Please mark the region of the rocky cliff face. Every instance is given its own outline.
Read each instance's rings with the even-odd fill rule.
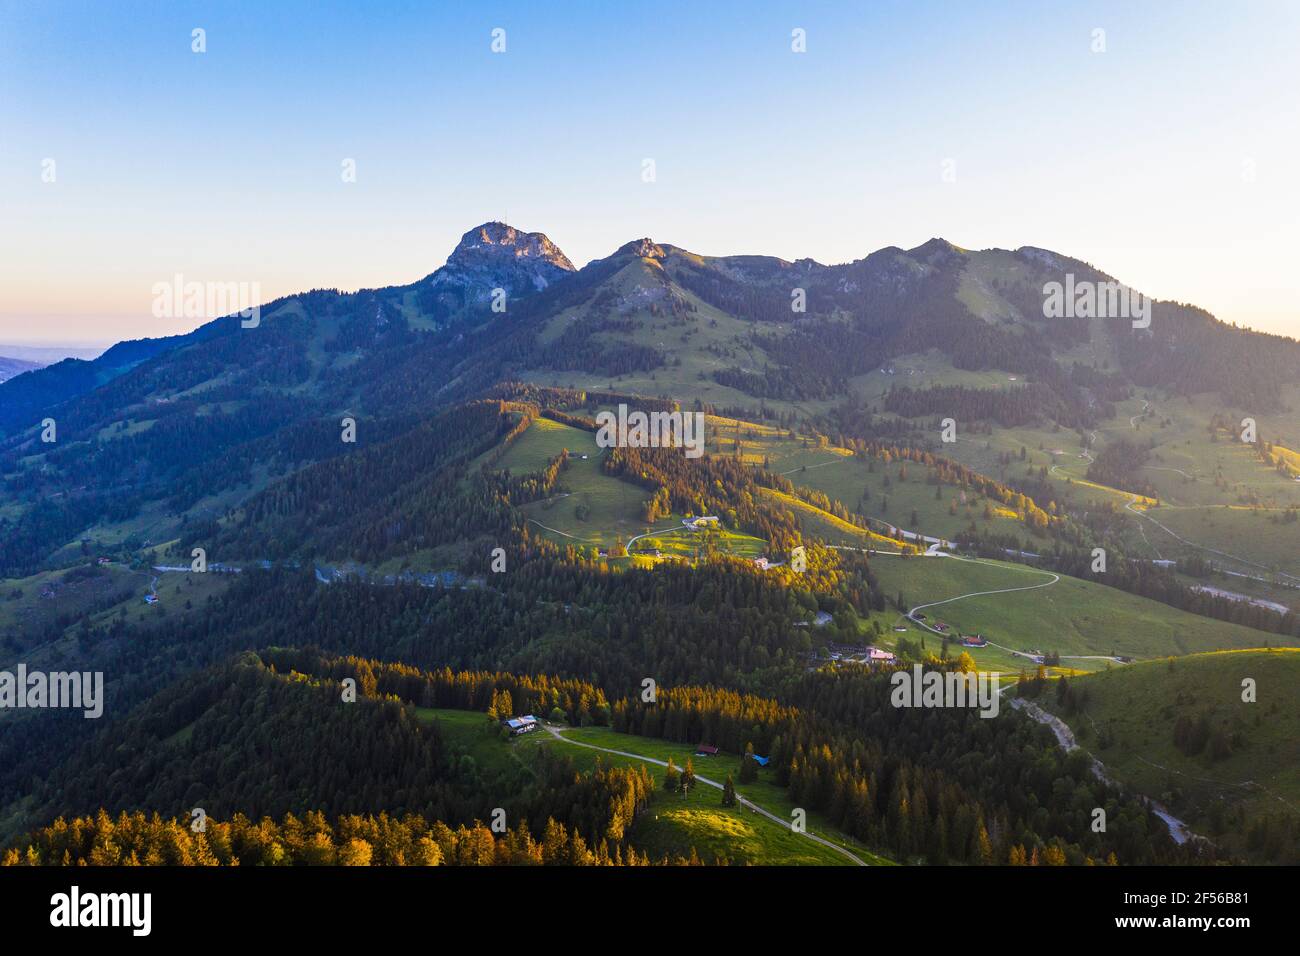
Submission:
[[[425,279],[426,291],[449,315],[466,309],[490,305],[495,289],[504,289],[507,303],[510,298],[531,294],[574,272],[575,268],[561,250],[543,233],[526,233],[500,222],[488,222],[466,232],[444,266]]]

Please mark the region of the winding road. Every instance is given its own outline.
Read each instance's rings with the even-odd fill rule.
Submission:
[[[1029,568],[1010,567],[979,560],[949,555],[950,559],[985,565],[1006,570],[1020,570],[1030,573],[1048,575],[1052,580],[1029,586],[973,592],[938,601],[916,606],[909,610],[906,617],[914,623],[940,636],[952,636],[938,630],[913,616],[918,612],[928,608],[939,606],[973,597],[1032,590],[1051,586],[1060,581],[1060,575],[1053,572]]]
[[[1126,510],[1140,518],[1150,522],[1182,544],[1189,547],[1235,561],[1252,568],[1272,573],[1273,569],[1267,566],[1223,551],[1198,544],[1184,538],[1157,520],[1135,506],[1143,500],[1143,496],[1128,492],[1121,492],[1128,495],[1130,499],[1124,506]],[[1089,434],[1089,445],[1079,454],[1091,463],[1095,460],[1089,450],[1096,440],[1097,433],[1094,431]],[[1146,465],[1150,469],[1176,472],[1191,480],[1196,480],[1194,476],[1180,469],[1167,467]],[[1144,406],[1141,412],[1130,418],[1130,425],[1136,429],[1136,420],[1146,414],[1150,407],[1150,402],[1144,400]],[[1054,475],[1065,476],[1054,464],[1049,471]],[[1160,559],[1161,552],[1148,538],[1148,543]],[[1299,581],[1300,578],[1281,572],[1277,572],[1284,577]]]
[[[626,544],[625,548],[630,553],[634,543],[642,538],[651,537],[664,536],[668,534],[682,531],[684,526],[677,524],[663,529],[653,529],[631,537]]]
[[[1148,514],[1134,507],[1142,498],[1137,495],[1129,492],[1131,500],[1125,505],[1125,509],[1137,516],[1150,522],[1184,545],[1205,552],[1221,556],[1259,570],[1277,574],[1284,577],[1300,581],[1297,577],[1286,572],[1277,571],[1265,565],[1216,549],[1201,545],[1184,538]]]

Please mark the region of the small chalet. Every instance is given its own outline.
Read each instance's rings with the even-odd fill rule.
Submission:
[[[502,724],[510,731],[511,735],[516,736],[536,730],[539,725],[538,719],[532,715],[526,715],[518,718],[510,718],[502,720]]]
[[[717,527],[720,519],[716,516],[700,516],[698,517],[682,519],[682,524],[688,528],[696,530],[702,530],[708,527]]]
[[[700,744],[697,748],[694,755],[699,756],[708,757],[717,756],[719,752],[719,748],[715,746],[707,744]]]

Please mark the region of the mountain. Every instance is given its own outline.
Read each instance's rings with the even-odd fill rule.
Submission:
[[[199,806],[213,816],[213,851],[248,862],[367,855],[356,814],[416,812],[467,827],[497,806],[538,839],[552,816],[598,852],[719,855],[752,812],[661,788],[637,755],[691,758],[704,740],[719,748],[716,777],[735,767],[737,793],[780,820],[796,805],[842,849],[904,862],[1207,862],[1221,853],[1201,844],[1177,846],[1137,793],[1121,793],[1019,709],[987,722],[964,708],[899,709],[890,704],[888,662],[998,674],[1090,681],[1145,657],[1147,677],[1165,673],[1169,654],[1300,645],[1294,524],[1300,521],[1300,345],[1232,327],[1189,305],[1154,302],[1149,329],[1124,317],[1061,319],[1043,305],[1051,281],[1107,282],[1091,265],[1037,248],[971,251],[940,238],[834,265],[764,256],[705,256],[646,236],[578,269],[545,236],[490,222],[467,232],[442,267],[417,282],[348,293],[322,288],[265,303],[256,328],[227,315],[175,339],[123,343],[93,362],[65,362],[0,385],[0,566],[0,665],[104,674],[103,722],[57,707],[0,714],[0,861],[111,859],[107,838],[72,848],[58,815],[141,810],[137,822],[96,818],[94,829],[148,827]],[[617,406],[704,415],[704,452],[598,441],[597,415]],[[285,848],[221,845],[263,812],[282,818]],[[553,732],[513,738],[496,719],[506,713],[551,718]],[[1300,859],[1294,819],[1270,831],[1277,861]],[[590,748],[600,743],[633,768],[613,780]],[[1114,827],[1097,833],[1077,807],[1105,807]],[[344,838],[337,851],[321,844],[326,817]],[[1245,415],[1258,418],[1259,442],[1239,438]],[[1242,744],[1266,750],[1274,740],[1242,729]],[[771,833],[762,850],[733,859],[774,859]],[[299,840],[308,818],[318,854]]]
[[[575,271],[574,266],[558,247],[542,233],[524,233],[501,222],[488,222],[466,232],[444,265],[416,285],[420,309],[438,323],[443,323],[472,309],[487,309],[491,307],[494,289],[503,289],[507,300],[538,292]]]
[[[502,378],[552,379],[565,384],[589,383],[592,376],[625,380],[634,390],[675,394],[729,407],[769,402],[842,400],[860,389],[866,377],[904,356],[936,352],[956,371],[997,370],[1050,387],[1070,410],[1057,419],[1070,426],[1092,423],[1128,387],[1166,387],[1183,394],[1215,390],[1239,404],[1276,409],[1282,384],[1300,379],[1300,344],[1236,328],[1181,302],[1155,302],[1150,329],[1134,330],[1127,319],[1055,319],[1044,316],[1044,286],[1072,275],[1079,281],[1114,281],[1088,264],[1036,247],[971,252],[938,237],[909,250],[890,247],[838,266],[760,256],[703,256],[643,237],[578,270],[546,235],[490,221],[466,232],[443,266],[416,283],[348,294],[320,289],[263,306],[268,325],[282,323],[275,356],[233,347],[227,323],[211,323],[188,335],[119,344],[94,361],[69,360],[0,385],[0,433],[34,427],[36,410],[48,411],[154,359],[192,368],[156,398],[201,388],[236,369],[276,362],[285,388],[306,389],[337,409],[366,402],[408,406],[417,387],[423,404],[468,398]],[[494,312],[493,292],[504,292]]]
[[[95,359],[68,358],[51,365],[39,366],[33,365],[29,373],[7,378],[0,373],[0,434],[35,424],[39,417],[35,412],[51,409],[63,402],[89,392],[157,355],[209,338],[215,327],[210,323],[190,333],[153,339],[142,339],[118,343]]]
[[[94,359],[103,353],[104,347],[80,345],[75,344],[62,346],[21,344],[12,342],[0,342],[0,353],[16,359],[32,362],[41,367],[46,366],[70,357],[88,360]]]
[[[1300,382],[1300,343],[1231,327],[1188,305],[1157,301],[1149,329],[1134,329],[1129,319],[1056,319],[1044,316],[1043,285],[1066,278],[1109,280],[1088,264],[1036,248],[970,251],[938,238],[907,250],[892,246],[845,265],[759,256],[705,256],[643,237],[579,269],[545,236],[490,221],[466,232],[443,266],[417,283],[349,293],[318,289],[265,304],[259,328],[244,329],[234,316],[215,320],[184,336],[121,343],[93,361],[68,360],[0,384],[0,471],[5,477],[0,573],[32,572],[96,523],[123,529],[148,523],[154,533],[127,541],[167,540],[188,524],[208,520],[288,474],[354,450],[338,441],[338,421],[348,415],[359,421],[358,447],[397,439],[416,423],[488,394],[503,381],[668,397],[757,420],[767,417],[803,422],[826,433],[869,439],[882,429],[921,442],[920,421],[962,407],[1000,425],[1093,429],[1139,388],[1160,388],[1182,397],[1207,392],[1261,414],[1286,408],[1286,389]],[[47,414],[58,421],[58,444],[44,446],[37,427]],[[504,290],[504,312],[491,308],[494,289]],[[925,373],[901,378],[891,372],[895,364]]]
[[[429,332],[463,318],[479,322],[491,317],[492,290],[504,289],[507,301],[530,295],[575,272],[573,265],[557,246],[542,233],[525,233],[499,222],[488,222],[466,232],[443,266],[418,283],[346,295],[324,289],[263,305],[263,316],[268,317],[285,304],[281,319],[298,316],[305,305],[312,321],[360,310],[346,330],[324,329],[337,345],[355,342],[371,347],[397,344],[401,337],[384,339],[391,320],[403,326],[409,298],[416,327]],[[86,394],[158,356],[221,339],[230,333],[233,321],[229,318],[210,322],[188,334],[118,343],[94,360],[66,359],[15,381],[0,373],[0,434],[35,426],[40,419],[36,411],[49,411],[70,400]],[[375,309],[362,304],[376,298]],[[398,316],[385,315],[385,305]]]
[[[41,367],[40,363],[14,358],[0,356],[0,384],[23,373],[37,369]]]

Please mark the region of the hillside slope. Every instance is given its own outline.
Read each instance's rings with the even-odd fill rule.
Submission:
[[[1108,774],[1165,803],[1197,832],[1250,858],[1273,863],[1300,863],[1300,700],[1294,691],[1300,684],[1300,650],[1275,649],[1200,654],[1093,674],[1046,692],[1041,702],[1065,719],[1080,742],[1104,763]],[[1245,681],[1253,682],[1255,702],[1243,701]]]

